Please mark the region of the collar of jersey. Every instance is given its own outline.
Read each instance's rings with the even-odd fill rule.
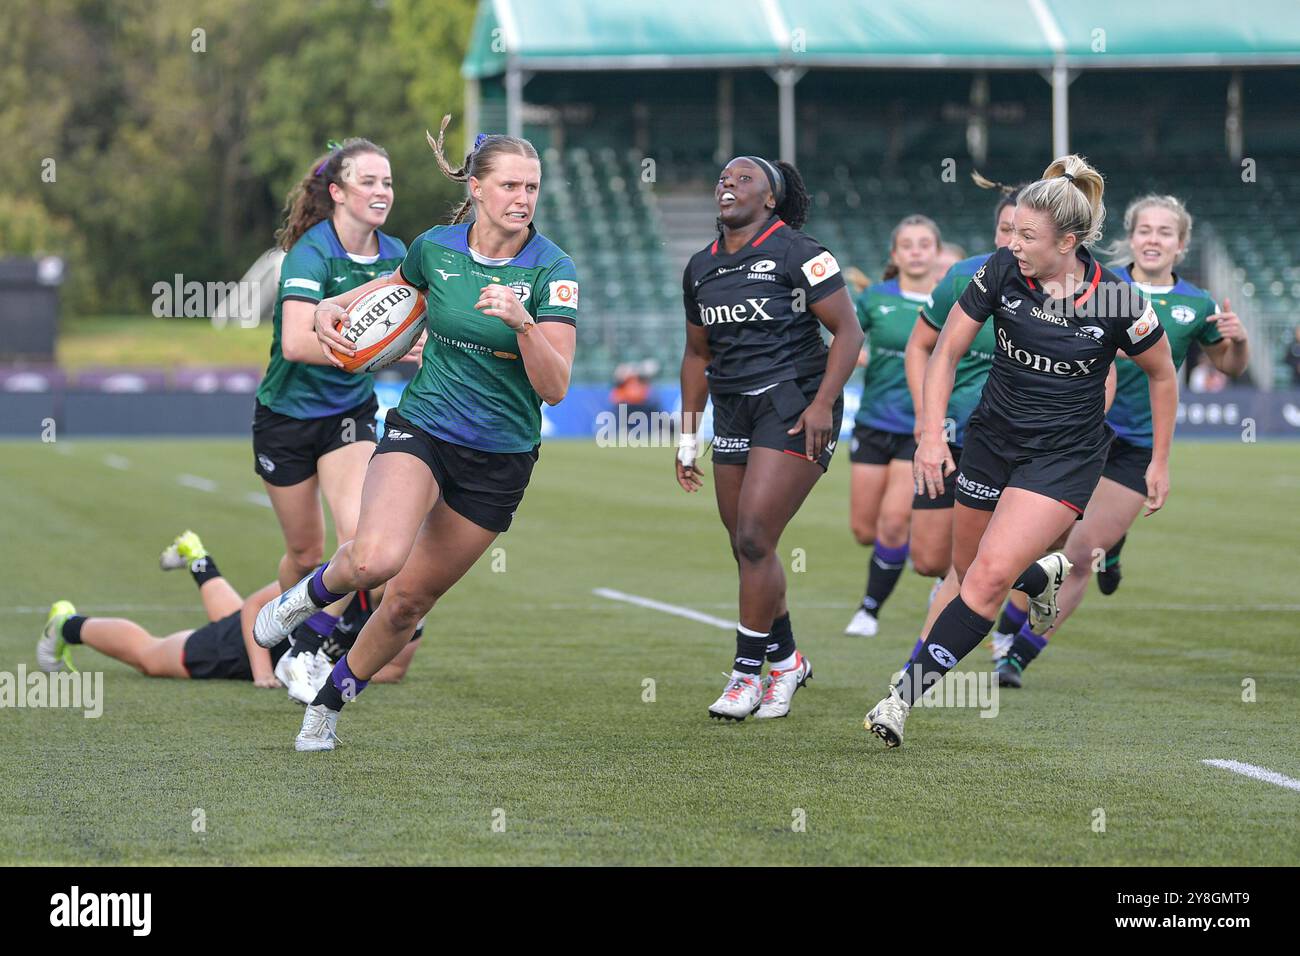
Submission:
[[[1086,286],[1081,293],[1077,293],[1074,302],[1075,307],[1082,305],[1095,291],[1099,283],[1101,275],[1101,266],[1085,247],[1079,247],[1076,257],[1085,264],[1085,275],[1091,277],[1086,279]],[[1045,292],[1035,282],[1032,278],[1025,276],[1025,280],[1028,286],[1032,290]]]
[[[456,225],[444,235],[453,240],[448,245],[452,248],[469,256],[479,264],[487,266],[502,266],[515,263],[528,252],[535,239],[539,234],[534,223],[530,222],[528,228],[528,237],[522,247],[514,256],[506,258],[492,258],[483,256],[468,246],[468,232],[474,220],[470,220]]]
[[[378,251],[374,256],[359,255],[348,252],[343,245],[331,218],[328,218],[322,221],[328,223],[330,234],[338,250],[345,257],[358,264],[373,264],[381,258],[383,253],[383,235],[379,230],[375,229]]]
[[[1171,273],[1174,280],[1172,284],[1165,286],[1155,286],[1139,282],[1133,277],[1132,268],[1133,263],[1123,266],[1124,277],[1144,294],[1153,295],[1169,294],[1177,287],[1180,281],[1177,273]]]
[[[722,255],[738,255],[750,248],[756,248],[778,229],[786,224],[777,215],[769,219],[763,229],[759,232],[754,240],[743,247],[735,253],[727,253],[724,246]],[[717,256],[719,252],[721,235],[713,241],[711,248],[711,254]]]

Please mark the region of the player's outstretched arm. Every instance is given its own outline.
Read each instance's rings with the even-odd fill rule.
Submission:
[[[919,411],[923,406],[923,388],[926,369],[940,333],[922,318],[918,316],[904,350],[904,370],[914,409]],[[921,415],[915,415],[914,438],[919,442],[921,435]]]
[[[708,398],[706,370],[711,358],[706,327],[688,322],[686,326],[686,340],[681,369],[681,431],[675,465],[677,482],[686,492],[693,492],[702,487],[702,474],[696,465],[698,450],[697,434]]]
[[[242,637],[250,663],[254,684],[259,687],[270,688],[278,688],[282,686],[274,676],[269,651],[256,643],[253,636],[253,625],[261,608],[280,594],[279,582],[272,582],[252,594],[242,605],[240,613],[240,624]]]
[[[1163,506],[1169,493],[1169,457],[1176,416],[1178,400],[1177,373],[1173,365],[1171,350],[1167,336],[1163,336],[1156,344],[1132,358],[1148,376],[1150,403],[1152,411],[1153,438],[1152,459],[1146,474],[1148,492],[1146,503],[1148,517]]]

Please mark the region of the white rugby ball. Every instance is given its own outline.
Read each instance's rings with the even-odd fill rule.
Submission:
[[[398,361],[411,349],[424,329],[426,321],[425,297],[415,287],[402,283],[392,282],[374,289],[357,299],[347,311],[347,323],[338,325],[338,331],[357,351],[352,357],[335,352],[347,371],[358,373],[374,372]]]

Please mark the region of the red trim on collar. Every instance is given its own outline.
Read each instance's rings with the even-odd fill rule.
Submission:
[[[1081,295],[1076,298],[1075,303],[1076,307],[1083,304],[1095,291],[1098,286],[1101,272],[1101,267],[1094,259],[1093,264],[1094,268],[1092,277],[1087,288]]]
[[[751,243],[751,247],[757,247],[774,232],[785,224],[779,217],[774,223]]]
[[[711,249],[711,255],[717,255],[718,241],[716,237],[712,244]]]

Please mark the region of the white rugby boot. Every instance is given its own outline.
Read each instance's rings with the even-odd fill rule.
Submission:
[[[778,718],[787,716],[795,692],[813,676],[812,666],[809,660],[796,650],[796,666],[785,671],[772,670],[759,708],[754,714],[755,718]]]
[[[312,679],[315,667],[315,653],[302,652],[293,656],[286,670],[288,679],[285,684],[289,698],[304,705],[310,704],[316,695],[317,688],[313,686]]]
[[[288,669],[293,659],[290,655],[290,652],[285,652],[276,662],[273,673],[275,678],[284,686],[287,688],[289,684],[289,674]]]
[[[867,713],[863,726],[870,732],[881,738],[888,748],[900,747],[903,741],[904,726],[911,707],[899,695],[896,687],[890,687],[889,694]]]
[[[869,610],[864,606],[860,604],[844,632],[848,636],[871,637],[878,633],[878,623],[875,613]]]
[[[259,645],[268,649],[291,636],[293,631],[319,609],[310,597],[309,586],[312,574],[310,574],[261,608],[255,621],[254,638]]]
[[[992,659],[995,663],[1006,657],[1014,641],[1015,633],[1010,634],[996,631],[992,633],[990,646]]]
[[[317,649],[314,655],[310,676],[313,698],[318,693],[330,676],[334,667],[335,663],[323,649]]]
[[[1029,596],[1029,617],[1030,629],[1036,634],[1044,634],[1054,626],[1059,615],[1057,596],[1066,576],[1071,572],[1073,565],[1062,551],[1056,551],[1040,559],[1036,563],[1047,573],[1047,585],[1043,592],[1035,596]]]
[[[709,708],[710,717],[729,720],[742,721],[759,708],[763,695],[763,689],[759,675],[742,674],[737,676],[729,676],[727,686],[720,697]]]
[[[76,673],[77,669],[72,663],[71,646],[62,638],[62,628],[67,619],[77,613],[74,605],[64,599],[53,603],[47,617],[41,636],[36,645],[36,656],[38,665],[42,671],[53,673],[65,670]]]
[[[302,727],[295,740],[295,749],[300,752],[325,751],[335,749],[336,743],[340,742],[335,730],[340,711],[333,710],[323,705],[309,705],[306,708]]]

